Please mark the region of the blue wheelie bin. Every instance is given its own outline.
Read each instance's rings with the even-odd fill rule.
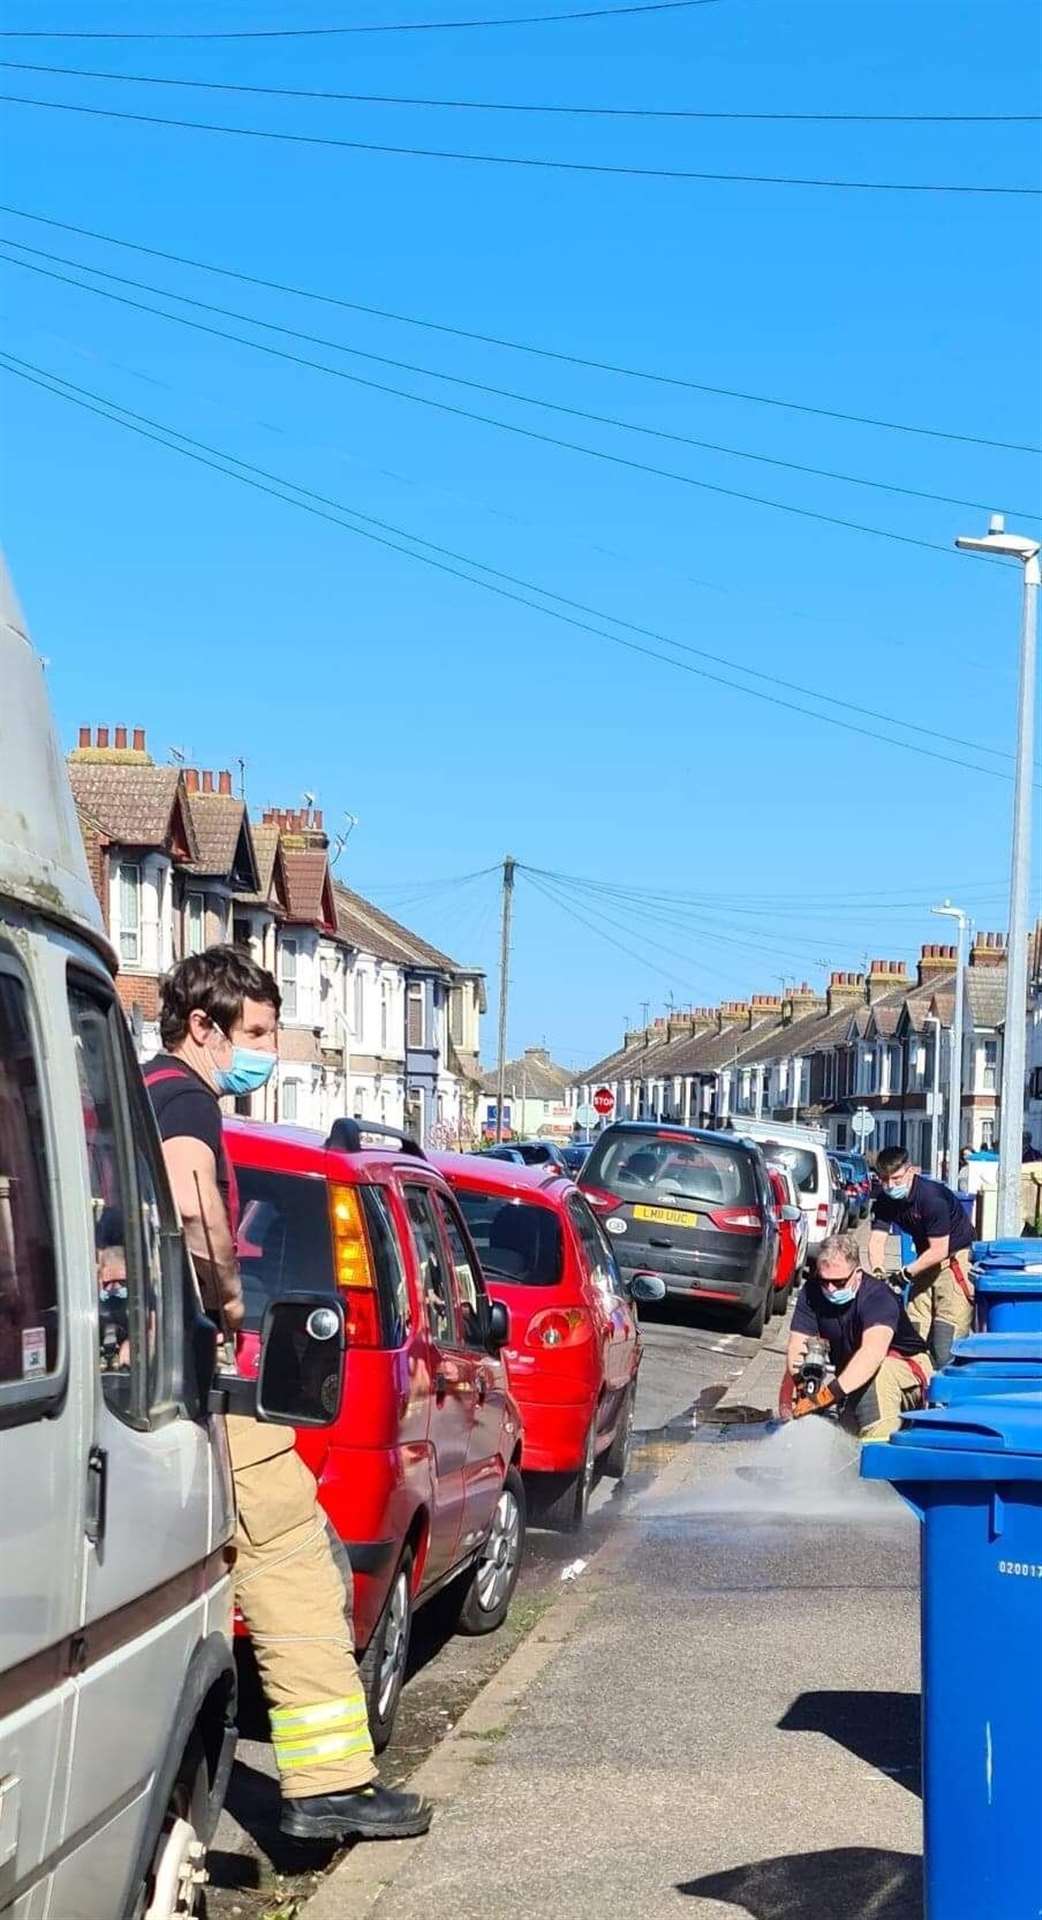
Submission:
[[[987,1332],[1042,1332],[1042,1240],[975,1243],[972,1276],[976,1293],[977,1323]]]
[[[1042,1389],[1042,1333],[1011,1333],[974,1334],[956,1342],[949,1365],[931,1378],[927,1395],[927,1405],[956,1405],[986,1395]]]
[[[1038,1920],[1042,1910],[1042,1615],[1042,1390],[989,1395],[909,1414],[889,1443],[868,1443],[861,1452],[862,1476],[892,1482],[921,1520],[921,1599],[925,1920]]]

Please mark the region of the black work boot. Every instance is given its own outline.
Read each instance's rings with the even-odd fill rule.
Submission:
[[[386,1840],[416,1837],[427,1832],[431,1822],[433,1809],[419,1794],[392,1790],[377,1782],[355,1790],[283,1800],[280,1827],[281,1833],[299,1840]]]

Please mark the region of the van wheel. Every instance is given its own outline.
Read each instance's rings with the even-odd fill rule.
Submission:
[[[398,1565],[382,1612],[360,1664],[360,1674],[366,1695],[370,1730],[375,1752],[382,1752],[389,1743],[405,1677],[413,1619],[412,1552],[406,1548]]]
[[[142,1920],[206,1920],[206,1845],[200,1836],[206,1829],[210,1784],[205,1755],[199,1741],[193,1737],[186,1750],[180,1773],[172,1793],[139,1908]]]
[[[757,1305],[742,1316],[739,1323],[741,1332],[748,1337],[759,1339],[763,1334],[770,1311],[770,1298],[774,1288],[769,1288],[761,1297]]]
[[[584,1525],[594,1480],[595,1466],[596,1416],[587,1433],[583,1461],[577,1473],[566,1475],[546,1475],[542,1477],[549,1485],[561,1489],[539,1503],[539,1523],[548,1528],[565,1533],[578,1533]]]
[[[632,1458],[635,1409],[635,1385],[631,1385],[627,1390],[621,1407],[614,1437],[604,1460],[603,1470],[606,1475],[619,1481],[624,1480],[629,1470]]]
[[[526,1502],[523,1482],[517,1468],[511,1467],[507,1472],[485,1544],[473,1570],[461,1584],[464,1594],[458,1617],[458,1631],[477,1637],[497,1630],[506,1618],[520,1571],[526,1536]]]

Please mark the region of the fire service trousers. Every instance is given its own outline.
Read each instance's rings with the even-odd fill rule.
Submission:
[[[878,1372],[866,1386],[848,1400],[841,1416],[841,1424],[855,1433],[860,1441],[888,1440],[898,1427],[903,1413],[923,1405],[926,1385],[933,1371],[928,1355],[918,1356],[913,1364],[903,1356],[891,1353],[884,1360]]]
[[[941,1369],[949,1363],[954,1339],[966,1337],[972,1330],[974,1309],[972,1283],[969,1279],[967,1255],[959,1253],[914,1279],[907,1305],[908,1315],[923,1339],[927,1341],[935,1368]]]
[[[350,1598],[332,1554],[314,1477],[294,1449],[292,1435],[233,1415],[227,1422],[237,1502],[235,1597],[250,1632],[270,1714],[274,1752],[284,1798],[300,1798],[361,1788],[377,1777],[364,1692],[355,1659],[350,1624]]]

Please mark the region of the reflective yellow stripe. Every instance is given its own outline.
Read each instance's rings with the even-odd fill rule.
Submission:
[[[368,1728],[360,1728],[357,1732],[331,1735],[293,1745],[288,1749],[279,1741],[274,1742],[275,1759],[280,1773],[288,1773],[319,1764],[345,1759],[356,1755],[373,1753]]]
[[[297,1709],[282,1708],[271,1711],[270,1718],[273,1731],[279,1734],[291,1734],[306,1730],[319,1730],[325,1727],[339,1725],[343,1718],[366,1713],[365,1697],[360,1690],[356,1693]]]

